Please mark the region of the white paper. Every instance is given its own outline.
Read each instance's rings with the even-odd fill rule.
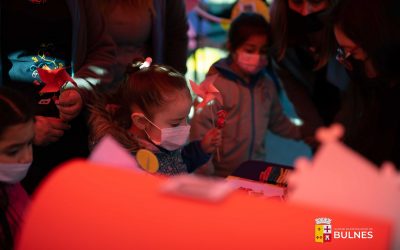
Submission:
[[[89,158],[90,161],[101,164],[110,166],[134,170],[138,172],[144,172],[139,166],[135,158],[124,148],[114,139],[110,136],[105,136],[97,145],[93,150]]]

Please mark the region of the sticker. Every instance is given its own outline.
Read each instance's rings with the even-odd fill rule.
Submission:
[[[158,171],[159,167],[159,163],[157,158],[155,155],[155,154],[148,150],[142,149],[141,149],[137,152],[136,157],[140,167],[150,173],[155,173]]]
[[[50,104],[51,100],[51,98],[46,98],[48,99],[42,99],[37,103],[41,105],[46,105]]]

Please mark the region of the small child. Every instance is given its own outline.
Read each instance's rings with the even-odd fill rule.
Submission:
[[[128,69],[126,78],[120,85],[118,90],[112,95],[113,101],[96,100],[91,107],[91,114],[89,122],[91,129],[91,140],[95,143],[106,134],[110,134],[126,148],[135,154],[138,149],[146,149],[152,151],[158,159],[160,166],[157,173],[168,175],[174,175],[182,173],[192,172],[210,159],[212,153],[221,143],[221,134],[219,129],[212,129],[205,133],[201,140],[193,141],[186,145],[190,131],[190,127],[187,122],[187,117],[192,105],[192,98],[185,78],[179,73],[170,67],[159,65],[148,65],[148,62],[134,62]]]
[[[281,136],[300,140],[300,130],[284,115],[274,83],[264,70],[267,64],[267,52],[270,36],[270,26],[262,16],[254,13],[243,13],[232,22],[229,32],[228,43],[229,54],[228,58],[222,59],[214,64],[206,77],[218,75],[214,82],[215,87],[221,92],[224,107],[215,102],[216,107],[208,106],[196,113],[192,121],[191,139],[198,139],[205,135],[210,128],[214,127],[213,118],[217,117],[216,111],[223,110],[227,112],[225,124],[222,130],[223,143],[220,149],[220,161],[214,158],[212,163],[205,172],[223,177],[230,175],[240,164],[248,160],[265,160],[266,151],[264,141],[268,129]]]
[[[19,182],[25,177],[32,162],[32,144],[34,136],[34,116],[31,108],[23,96],[13,90],[1,87],[0,90],[0,249],[13,249],[13,243],[16,235],[21,224],[25,209],[29,202],[28,195],[22,187]]]

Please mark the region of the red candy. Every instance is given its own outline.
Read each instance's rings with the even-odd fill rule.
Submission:
[[[217,118],[218,116],[216,127],[217,125],[217,128],[221,129],[223,128],[225,124],[225,120],[227,113],[225,110],[219,110],[217,113]]]

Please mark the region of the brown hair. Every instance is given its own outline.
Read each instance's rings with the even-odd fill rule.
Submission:
[[[34,121],[34,116],[32,108],[28,103],[23,95],[16,91],[5,87],[1,87],[0,90],[0,139],[2,134],[8,127],[19,124],[25,123],[31,120]]]
[[[123,6],[130,5],[138,8],[138,10],[149,9],[154,16],[154,9],[153,0],[97,0],[100,10],[106,15],[110,13],[117,5],[121,5]]]
[[[289,34],[288,23],[288,13],[289,9],[288,0],[274,0],[271,5],[270,11],[271,21],[272,41],[273,39],[272,47],[278,60],[282,60],[285,56],[286,50],[288,47]],[[319,54],[318,61],[316,62],[315,69],[318,69],[322,67],[326,64],[333,53],[335,53],[335,41],[333,31],[333,29],[328,21],[324,28],[316,34],[316,41],[318,41],[317,50]],[[336,4],[339,0],[329,0],[330,4],[330,8]]]
[[[171,67],[163,65],[159,65],[155,64],[148,67],[141,68],[144,62],[140,61],[137,61],[127,67],[127,74],[124,82],[119,89],[120,96],[122,97],[122,103],[127,107],[132,108],[133,105],[137,105],[144,113],[144,114],[150,118],[152,117],[152,110],[155,108],[159,108],[169,101],[166,97],[170,94],[172,94],[180,90],[186,90],[190,97],[190,92],[186,80],[183,75]]]

